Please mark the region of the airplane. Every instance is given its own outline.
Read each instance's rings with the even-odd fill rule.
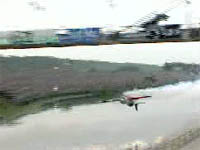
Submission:
[[[118,101],[122,104],[126,104],[127,106],[131,107],[135,106],[135,110],[138,111],[138,105],[141,104],[145,104],[145,102],[139,102],[137,101],[145,98],[149,98],[153,96],[140,96],[128,95],[124,95],[119,98],[112,99],[106,100],[101,101],[101,103],[114,102]]]

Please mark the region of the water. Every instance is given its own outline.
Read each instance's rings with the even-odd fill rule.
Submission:
[[[199,102],[200,81],[188,82],[175,85],[170,85],[159,88],[131,91],[128,92],[141,93],[145,95],[152,95],[152,98],[146,100],[146,105],[139,105],[139,113],[132,108],[126,106],[119,103],[93,104],[82,105],[69,107],[60,105],[44,111],[36,105],[25,106],[16,110],[24,117],[18,117],[18,112],[14,118],[18,118],[16,124],[0,124],[0,149],[5,150],[64,150],[111,150],[124,149],[126,146],[140,141],[141,145],[145,145],[145,143],[157,143],[168,137],[173,136],[187,128],[199,125],[199,117],[200,113]],[[31,56],[47,56],[61,58],[65,58],[85,60],[95,60],[117,62],[125,62],[140,63],[162,65],[166,62],[200,63],[200,42],[189,42],[187,43],[170,43],[148,44],[122,45],[98,46],[86,46],[55,48],[32,49],[14,50],[0,50],[0,55],[6,56],[18,56],[22,57]],[[16,108],[12,106],[5,116],[10,117],[9,111]],[[37,113],[31,115],[29,113]],[[13,118],[7,118],[8,120]]]
[[[80,60],[96,60],[114,62],[121,62],[140,63],[149,64],[162,65],[167,62],[175,62],[192,63],[196,63],[200,64],[200,42],[178,42],[174,43],[163,43],[133,44],[110,45],[94,46],[81,46],[71,47],[53,48],[31,49],[9,50],[0,50],[0,55],[5,56],[18,56],[22,57],[29,56],[45,56],[61,58],[66,58]]]
[[[67,110],[62,108],[56,107],[46,111],[41,112],[37,114],[29,115],[23,117],[17,120],[17,124],[11,126],[7,125],[0,125],[0,144],[2,150],[36,150],[75,150],[112,149],[122,149],[128,144],[132,144],[137,141],[141,141],[144,143],[153,143],[158,142],[167,137],[172,136],[186,128],[194,126],[199,122],[200,109],[199,106],[200,102],[199,99],[200,81],[194,82],[187,82],[174,85],[170,85],[158,88],[135,91],[128,91],[135,93],[143,93],[154,96],[150,99],[146,99],[146,105],[139,105],[139,112],[137,112],[133,109],[119,103],[92,104],[90,105],[75,106]]]

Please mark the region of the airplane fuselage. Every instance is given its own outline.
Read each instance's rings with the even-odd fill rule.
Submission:
[[[141,104],[146,104],[143,102],[137,102],[138,100],[151,97],[152,96],[145,96],[137,97],[129,96],[126,96],[122,97],[122,99],[120,101],[121,104],[125,104],[130,107],[136,106],[135,107],[136,111],[138,111],[138,105]]]

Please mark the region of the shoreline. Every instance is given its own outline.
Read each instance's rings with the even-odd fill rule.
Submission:
[[[114,63],[102,62],[61,59],[45,57],[26,57],[22,58],[18,57],[0,57],[1,71],[0,82],[1,84],[0,91],[12,91],[15,97],[13,100],[8,93],[0,93],[1,97],[5,97],[0,99],[0,125],[10,125],[15,124],[18,119],[26,115],[34,114],[57,107],[63,109],[70,110],[73,106],[77,106],[89,104],[95,104],[99,102],[99,100],[111,98],[118,96],[123,92],[127,90],[152,88],[153,87],[158,87],[171,84],[176,84],[183,81],[194,81],[199,79],[200,65],[195,64],[173,63],[167,63],[163,66],[128,63],[123,64],[121,63]],[[187,147],[195,147],[199,144],[200,132],[199,121],[197,125],[193,122],[191,123],[196,125],[188,128],[187,127],[181,132],[175,133],[173,136],[164,138],[159,144],[155,144],[150,148],[143,150],[187,150]]]
[[[72,106],[78,105],[99,103],[98,102],[103,99],[108,99],[120,96],[123,92],[133,90],[157,87],[174,84],[185,81],[194,81],[200,79],[200,65],[195,64],[173,63],[167,63],[163,66],[128,63],[115,63],[91,61],[86,61],[65,59],[61,59],[45,57],[0,57],[0,65],[1,69],[0,80],[0,98],[1,96],[0,105],[1,109],[0,116],[0,122],[9,123],[26,114],[30,114],[39,112],[43,110],[49,109],[57,105],[68,109]]]
[[[196,64],[172,63],[165,63],[164,66],[128,63],[115,63],[91,61],[86,61],[65,59],[61,59],[45,57],[26,57],[22,58],[18,57],[0,57],[1,70],[0,83],[0,93],[1,97],[7,98],[14,102],[24,102],[47,97],[59,97],[76,94],[91,94],[95,97],[97,96],[101,98],[110,98],[124,91],[136,89],[144,89],[146,88],[163,86],[169,84],[174,84],[183,81],[190,81],[199,79],[200,65]]]
[[[63,45],[55,44],[28,44],[22,45],[24,44],[20,45],[0,45],[0,50],[4,50],[17,49],[28,49],[37,48],[35,49],[40,48],[53,48],[66,47],[70,47],[87,46],[98,46],[109,45],[113,46],[111,45],[122,44],[149,44],[147,43],[152,44],[167,43],[171,43],[194,42],[199,42],[200,40],[198,39],[191,40],[190,38],[190,40],[180,39],[179,40],[177,39],[173,40],[175,39],[171,39],[167,40],[151,40],[141,41],[137,41],[133,42],[135,41],[119,42],[111,42],[96,44],[77,44],[71,45],[67,44]]]
[[[189,150],[187,147],[193,148],[191,149],[190,150],[196,150],[200,149],[196,146],[200,145],[200,141],[199,143],[200,137],[200,127],[196,127],[194,128],[190,128],[186,129],[181,133],[176,134],[176,136],[167,138],[168,139],[164,139],[161,143],[157,144],[156,144],[150,148],[144,149],[147,150],[179,150]]]

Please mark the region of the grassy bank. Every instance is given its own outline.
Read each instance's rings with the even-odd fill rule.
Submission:
[[[70,109],[71,106],[77,105],[97,103],[101,99],[108,99],[120,95],[123,91],[137,89],[143,89],[145,88],[162,86],[168,84],[172,84],[183,81],[187,81],[199,79],[200,65],[177,63],[167,63],[163,66],[127,63],[114,63],[104,62],[86,61],[63,59],[44,57],[27,57],[23,58],[17,57],[0,57],[0,114],[0,123],[9,123],[18,118],[26,114],[36,113],[37,112],[58,106],[65,109]]]
[[[176,83],[182,81],[194,80],[199,78],[200,66],[194,64],[168,63],[163,66],[149,65],[142,64],[120,63],[99,62],[89,61],[84,61],[43,57],[27,57],[23,58],[17,57],[10,57],[8,58],[0,57],[0,96],[6,98],[14,102],[21,102],[34,100],[43,98],[44,97],[59,97],[63,95],[90,94],[101,97],[111,97],[117,93],[127,90],[148,88],[149,87],[156,87],[168,84]]]

